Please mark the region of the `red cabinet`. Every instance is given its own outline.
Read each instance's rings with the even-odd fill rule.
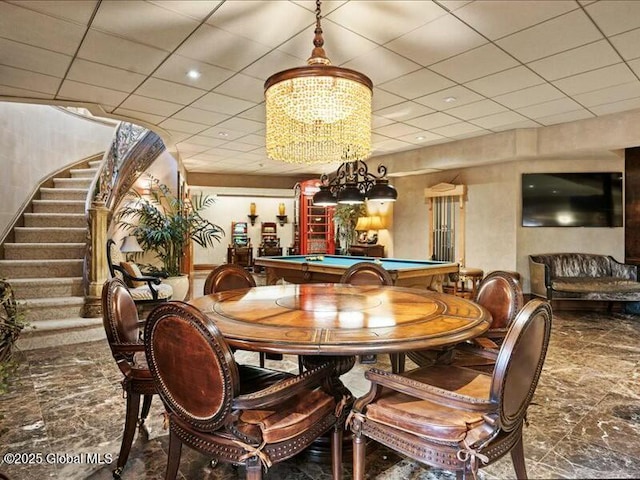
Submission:
[[[314,193],[318,190],[319,180],[309,180],[311,181],[301,182],[300,201],[300,219],[299,223],[300,233],[300,254],[314,254],[318,253],[327,254],[335,254],[335,228],[333,222],[334,207],[324,207],[314,206],[312,199]]]

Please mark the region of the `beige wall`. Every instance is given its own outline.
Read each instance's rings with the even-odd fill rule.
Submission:
[[[393,256],[399,258],[425,259],[428,255],[428,207],[424,199],[424,188],[443,182],[467,184],[468,190],[466,205],[466,266],[482,268],[485,272],[499,269],[516,270],[521,274],[525,291],[529,288],[528,254],[558,252],[583,252],[609,254],[622,261],[624,257],[624,228],[521,228],[521,201],[520,192],[521,174],[525,172],[598,171],[624,171],[624,160],[613,155],[566,160],[550,159],[526,160],[392,179],[400,194],[394,209]]]
[[[0,190],[2,197],[0,204],[0,239],[4,238],[17,213],[33,194],[39,183],[52,173],[66,166],[103,151],[109,147],[114,128],[66,113],[56,108],[48,106],[0,102]]]

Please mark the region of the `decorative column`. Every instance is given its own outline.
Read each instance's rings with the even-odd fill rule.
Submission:
[[[102,286],[108,277],[108,270],[106,250],[107,233],[107,229],[109,210],[102,201],[93,201],[88,211],[89,215],[90,237],[89,250],[86,255],[87,262],[87,277],[88,283],[86,291],[84,317],[97,317],[102,316],[101,301]]]

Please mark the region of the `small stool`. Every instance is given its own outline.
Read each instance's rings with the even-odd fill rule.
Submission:
[[[461,267],[459,270],[458,281],[454,283],[453,290],[454,295],[470,299],[474,298],[479,284],[482,279],[484,274],[483,270],[476,268]],[[467,282],[471,282],[471,288],[467,290]]]

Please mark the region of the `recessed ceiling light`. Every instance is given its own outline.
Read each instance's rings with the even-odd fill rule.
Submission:
[[[189,70],[186,75],[187,75],[188,78],[192,79],[196,79],[200,78],[201,74],[199,71],[195,70]]]
[[[447,97],[446,97],[442,100],[446,103],[452,103],[458,100],[456,99],[458,98],[451,96]]]
[[[414,138],[417,140],[424,140],[425,138],[425,136],[418,136]]]
[[[228,137],[228,132],[222,131],[221,131],[217,133],[219,134],[218,135],[222,137]]]

